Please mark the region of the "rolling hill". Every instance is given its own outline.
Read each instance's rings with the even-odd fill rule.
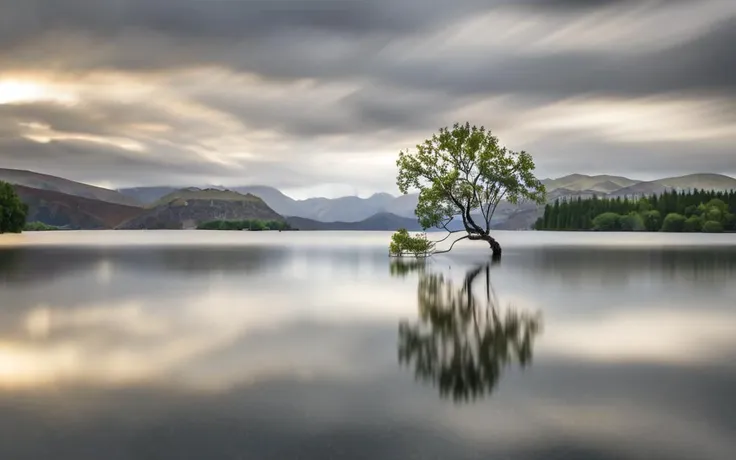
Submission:
[[[38,221],[50,225],[72,229],[94,230],[99,229],[113,229],[121,223],[138,215],[142,212],[142,208],[95,200],[48,190],[36,189],[19,185],[13,185],[14,189],[24,203],[29,206],[27,221],[32,222]]]
[[[549,191],[561,188],[577,191],[588,190],[594,190],[608,193],[615,190],[633,185],[639,182],[625,177],[605,175],[597,175],[591,176],[580,174],[572,174],[556,179],[546,179],[542,181]]]
[[[18,185],[30,188],[62,193],[68,195],[130,206],[142,206],[141,202],[134,198],[112,190],[72,181],[54,176],[24,170],[4,169],[0,169],[0,180],[14,185]]]
[[[291,219],[302,218],[302,225],[311,228],[322,228],[321,223],[331,228],[354,228],[367,227],[379,229],[392,228],[397,225],[411,228],[415,221],[414,210],[418,200],[417,194],[394,196],[384,193],[379,193],[367,198],[352,196],[333,199],[321,198],[295,200],[273,187],[255,185],[226,188],[219,186],[205,188],[178,189],[170,186],[128,188],[114,191],[79,183],[56,177],[27,171],[0,169],[0,179],[31,188],[57,192],[89,199],[127,205],[144,203],[148,205],[146,215],[151,219],[151,210],[166,205],[178,198],[185,201],[194,200],[200,213],[204,213],[202,200],[226,201],[259,200],[276,215],[287,216]],[[695,188],[721,190],[736,189],[736,179],[721,174],[694,174],[660,179],[653,181],[640,181],[621,176],[573,174],[555,179],[545,179],[550,203],[558,198],[571,198],[597,196],[637,196],[660,193],[673,188],[681,190]],[[502,228],[525,228],[524,219],[531,225],[535,219],[534,212],[539,213],[541,208],[531,203],[524,203],[517,206],[503,201],[497,211],[491,226]],[[168,217],[160,216],[166,223],[150,221],[151,225],[172,225],[178,229],[176,222],[184,214],[178,213],[179,218],[169,212]],[[64,211],[64,207],[56,206],[56,213]],[[390,219],[407,219],[402,223]],[[234,214],[245,215],[242,209]],[[69,219],[78,222],[78,216]]]
[[[175,192],[178,188],[167,186],[159,186],[155,187],[143,187],[118,189],[117,192],[125,196],[129,197],[143,205],[148,205],[171,193]]]
[[[119,229],[176,229],[195,228],[199,223],[215,220],[269,220],[284,221],[283,217],[267,206],[264,201],[253,195],[243,195],[236,192],[210,189],[187,188],[169,194],[157,201],[155,205],[146,209],[142,213],[118,226]]]

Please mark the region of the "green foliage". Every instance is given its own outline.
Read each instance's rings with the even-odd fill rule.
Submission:
[[[732,213],[728,213],[724,218],[724,230],[727,231],[736,231],[736,214]]]
[[[696,215],[692,215],[691,217],[687,218],[685,222],[683,231],[688,232],[700,232],[702,229],[702,219]]]
[[[618,214],[610,212],[606,212],[597,216],[593,219],[593,229],[599,231],[615,231],[620,230],[620,222],[621,216]]]
[[[708,221],[703,224],[702,231],[706,233],[721,233],[724,231],[724,227],[722,223],[715,221]]]
[[[397,162],[398,169],[397,184],[402,193],[406,194],[413,189],[419,190],[419,201],[415,213],[424,229],[435,227],[444,228],[459,214],[467,233],[489,235],[491,219],[499,203],[504,200],[514,203],[527,200],[544,203],[545,187],[533,174],[535,166],[531,155],[525,152],[514,152],[500,145],[498,139],[483,127],[466,125],[455,124],[452,129],[444,128],[416,147],[416,153],[400,152]],[[482,221],[476,222],[470,212],[482,214]]]
[[[661,231],[666,232],[680,232],[684,231],[686,219],[683,215],[676,213],[670,213],[665,217]]]
[[[544,215],[533,225],[536,230],[587,230],[592,229],[606,231],[616,230],[631,231],[699,232],[704,230],[704,224],[709,221],[720,223],[724,231],[736,231],[736,191],[724,192],[716,191],[694,190],[686,192],[671,191],[634,200],[617,198],[613,199],[593,197],[588,199],[558,200],[545,206]],[[618,220],[615,225],[611,214],[619,215]],[[675,215],[667,222],[661,216]]]
[[[24,227],[28,210],[28,206],[22,202],[11,185],[4,182],[0,182],[0,233],[21,233]]]
[[[56,231],[61,229],[55,226],[48,225],[42,222],[31,222],[24,225],[24,231]]]
[[[287,222],[282,221],[244,220],[236,221],[220,220],[216,220],[214,221],[204,222],[198,225],[197,229],[204,230],[226,230],[233,231],[248,230],[253,231],[276,230],[290,230],[291,228]]]
[[[425,272],[427,265],[427,259],[410,260],[408,261],[400,259],[394,259],[390,265],[390,275],[398,277],[405,277],[414,272],[423,273]]]
[[[434,243],[428,240],[426,234],[411,235],[406,229],[401,229],[392,235],[391,242],[389,246],[389,255],[397,257],[407,255],[412,255],[416,257],[429,255],[434,250]]]
[[[623,231],[642,231],[646,230],[644,220],[640,214],[636,212],[632,212],[627,215],[620,217],[619,222],[620,229]]]

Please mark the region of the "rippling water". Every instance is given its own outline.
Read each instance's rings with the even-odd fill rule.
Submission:
[[[487,247],[470,242],[425,264],[387,258],[387,233],[119,232],[59,232],[0,236],[0,459],[412,459],[736,459],[736,235],[578,234],[521,232],[497,234],[505,249],[502,263],[489,264]]]

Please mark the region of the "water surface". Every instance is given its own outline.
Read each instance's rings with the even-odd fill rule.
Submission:
[[[505,250],[502,262],[492,265],[483,244],[469,242],[424,264],[387,258],[388,233],[376,232],[99,232],[58,232],[0,236],[0,458],[5,459],[351,459],[736,459],[736,240],[735,235],[691,235],[498,232]]]

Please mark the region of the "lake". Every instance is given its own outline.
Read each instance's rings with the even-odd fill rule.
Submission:
[[[288,459],[735,459],[736,447],[736,235],[496,232],[505,252],[501,263],[490,264],[488,246],[473,242],[458,244],[453,252],[422,263],[388,258],[389,232],[309,232],[101,231],[32,233],[0,236],[0,458],[9,460]]]

